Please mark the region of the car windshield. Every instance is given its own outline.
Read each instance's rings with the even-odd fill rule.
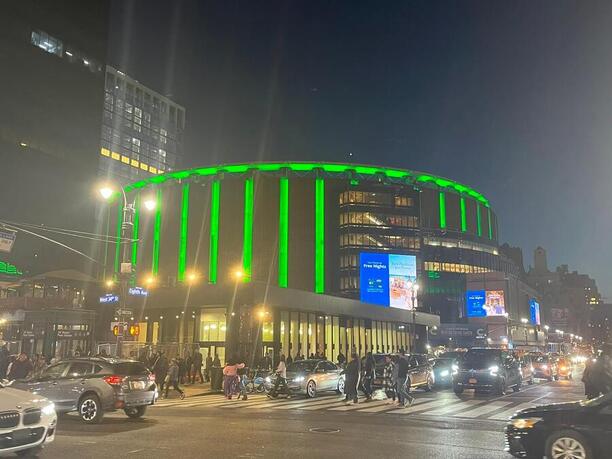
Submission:
[[[491,366],[500,364],[500,355],[498,351],[485,349],[473,349],[466,353],[464,360],[464,367],[470,367],[468,368],[478,369],[487,368]]]
[[[117,374],[127,376],[136,376],[145,375],[149,373],[149,371],[143,363],[137,362],[124,362],[113,365],[114,370]]]
[[[318,362],[319,361],[313,360],[305,360],[301,361],[295,362],[288,366],[287,371],[292,372],[309,372],[313,371]]]

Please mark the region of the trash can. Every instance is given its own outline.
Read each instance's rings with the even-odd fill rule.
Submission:
[[[223,388],[223,369],[220,367],[211,367],[211,391],[221,391]]]

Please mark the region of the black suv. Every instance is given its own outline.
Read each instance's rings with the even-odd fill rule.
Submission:
[[[519,361],[510,353],[502,349],[484,348],[472,348],[465,354],[464,358],[453,367],[453,389],[456,394],[461,394],[464,389],[487,390],[501,394],[505,394],[508,388],[512,388],[515,392],[519,391],[522,383]]]

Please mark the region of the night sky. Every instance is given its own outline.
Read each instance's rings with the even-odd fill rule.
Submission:
[[[612,297],[610,258],[612,167],[612,2],[606,1],[387,1],[383,2],[331,1],[274,2],[270,1],[115,1],[112,17],[109,63],[186,107],[186,166],[257,160],[318,160],[369,163],[428,171],[469,184],[489,198],[499,217],[500,240],[523,248],[527,268],[537,244],[548,249],[550,267],[565,263],[596,278],[603,294]]]

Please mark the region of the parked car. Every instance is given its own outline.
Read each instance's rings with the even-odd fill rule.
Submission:
[[[466,353],[464,358],[453,368],[453,388],[455,393],[459,395],[466,389],[485,390],[505,394],[508,388],[512,388],[515,392],[519,391],[522,384],[522,379],[518,360],[505,350],[489,348],[472,348]]]
[[[452,374],[453,369],[453,365],[457,365],[458,362],[456,358],[438,358],[433,360],[432,366],[434,374],[435,386],[451,386],[453,381]]]
[[[561,357],[556,361],[558,379],[563,378],[568,380],[572,379],[573,375],[573,369],[571,360],[569,358]]]
[[[62,361],[50,366],[39,375],[29,379],[15,382],[13,386],[54,401],[57,413],[63,413],[76,411],[85,423],[99,423],[105,412],[123,409],[126,415],[132,418],[139,418],[145,414],[147,406],[154,404],[157,397],[157,390],[154,380],[154,376],[141,362],[122,359],[90,358],[77,358]]]
[[[555,359],[547,355],[537,355],[532,359],[534,370],[534,377],[544,379],[546,379],[550,381],[558,379],[557,364]]]
[[[301,393],[310,398],[315,397],[318,392],[333,391],[340,393],[344,392],[344,386],[345,376],[341,374],[343,370],[338,365],[326,360],[308,359],[291,363],[287,368],[287,382],[289,387],[293,393]]]
[[[535,370],[532,361],[532,357],[528,354],[519,357],[520,369],[522,378],[522,382],[531,385],[534,383],[534,378]]]
[[[0,382],[0,455],[14,453],[19,456],[34,455],[45,446],[54,441],[57,422],[57,417],[53,403],[46,399],[12,387],[5,383]]]
[[[591,400],[541,406],[530,408],[520,411],[511,417],[505,429],[505,450],[516,457],[527,457],[540,458],[545,455],[549,458],[579,458],[586,459],[611,457],[608,455],[612,449],[612,394],[607,394]]]

